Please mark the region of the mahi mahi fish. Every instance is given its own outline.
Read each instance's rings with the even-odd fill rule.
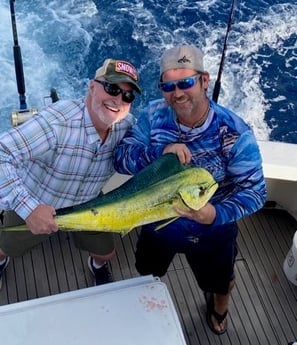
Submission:
[[[180,164],[175,155],[170,154],[166,154],[145,168],[117,189],[77,207],[58,210],[55,220],[60,230],[79,231],[92,231],[115,232],[124,235],[139,226],[150,223],[162,221],[172,221],[178,218],[179,216],[174,209],[175,207],[185,210],[191,209],[198,210],[206,204],[213,195],[218,187],[218,185],[211,174],[205,168],[193,167],[186,167]],[[24,225],[19,226],[8,227],[1,230],[22,230],[29,229]]]

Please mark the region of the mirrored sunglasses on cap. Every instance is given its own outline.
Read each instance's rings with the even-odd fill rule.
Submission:
[[[126,103],[132,103],[135,98],[135,95],[133,91],[129,91],[121,89],[117,84],[112,84],[106,81],[94,79],[94,81],[102,85],[103,85],[104,91],[108,94],[112,96],[118,96],[120,93],[122,96],[122,101]]]
[[[164,92],[170,92],[175,91],[176,87],[177,87],[182,90],[185,90],[190,88],[194,86],[200,78],[201,76],[201,74],[197,74],[193,76],[181,79],[175,81],[161,82],[159,84],[159,88]]]

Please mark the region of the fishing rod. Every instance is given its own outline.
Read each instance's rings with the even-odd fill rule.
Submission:
[[[227,47],[227,42],[232,23],[233,23],[234,14],[236,5],[236,0],[233,0],[232,3],[227,29],[224,41],[224,45],[222,54],[218,73],[213,92],[212,99],[213,101],[217,102],[219,96],[221,85],[221,77],[223,70],[226,53]]]
[[[25,90],[25,82],[24,77],[22,57],[21,53],[21,49],[19,45],[17,32],[16,19],[14,5],[15,0],[10,0],[10,10],[12,27],[13,39],[14,43],[13,50],[17,87],[19,95],[20,109],[12,112],[11,117],[12,125],[16,126],[24,122],[30,118],[39,111],[35,108],[28,109],[26,101]],[[59,100],[56,91],[53,87],[50,91],[50,97],[53,103]]]
[[[10,10],[12,27],[13,37],[14,44],[13,49],[15,68],[16,79],[18,92],[19,93],[20,109],[18,110],[12,111],[11,116],[11,121],[13,126],[16,126],[24,122],[30,118],[37,113],[37,109],[34,108],[28,109],[26,101],[25,90],[25,83],[24,78],[22,58],[21,51],[18,41],[17,29],[16,24],[16,19],[14,5],[15,0],[10,0]]]
[[[13,51],[14,55],[15,67],[16,78],[18,91],[19,95],[20,105],[20,109],[27,109],[26,99],[25,92],[25,83],[24,78],[23,67],[21,51],[20,47],[18,43],[18,39],[15,14],[14,3],[15,0],[10,0],[10,7],[11,19],[13,36],[14,44]]]

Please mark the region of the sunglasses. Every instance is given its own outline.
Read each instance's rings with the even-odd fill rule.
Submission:
[[[175,91],[176,87],[177,87],[182,90],[186,90],[194,86],[200,78],[201,76],[201,74],[196,74],[196,75],[182,79],[176,80],[177,81],[160,82],[159,84],[159,88],[164,92],[170,92]]]
[[[135,98],[133,91],[127,91],[122,89],[116,84],[112,84],[106,81],[98,80],[94,79],[94,81],[104,86],[104,91],[108,94],[112,96],[118,96],[120,93],[122,96],[122,101],[128,103],[132,103]]]

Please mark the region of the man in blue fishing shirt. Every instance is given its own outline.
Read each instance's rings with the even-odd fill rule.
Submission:
[[[230,293],[235,284],[234,265],[237,252],[236,242],[238,231],[236,221],[259,210],[266,200],[266,190],[262,167],[262,160],[256,140],[250,127],[237,115],[209,99],[206,94],[209,84],[209,74],[204,68],[202,51],[194,46],[184,45],[172,48],[164,52],[161,58],[159,87],[164,98],[150,102],[141,114],[136,124],[128,131],[115,152],[115,167],[119,173],[135,174],[163,154],[172,153],[177,155],[181,163],[207,169],[219,184],[218,190],[206,205],[197,211],[191,210],[186,211],[176,210],[180,218],[158,231],[155,231],[156,224],[150,224],[142,227],[136,250],[136,267],[141,275],[152,274],[160,277],[165,274],[175,254],[184,253],[200,288],[204,291],[207,307],[207,322],[211,330],[220,336],[227,330],[227,316]]]
[[[110,59],[106,59],[101,67],[97,69],[94,79],[90,81],[88,93],[85,98],[77,100],[61,100],[46,107],[23,124],[0,135],[0,208],[2,212],[4,226],[11,210],[25,221],[31,231],[16,232],[0,230],[0,289],[3,273],[9,263],[9,257],[20,256],[59,230],[54,217],[57,209],[68,207],[84,203],[97,197],[108,180],[115,172],[112,162],[113,150],[125,133],[135,122],[134,116],[129,112],[136,92],[140,93],[138,72],[132,64],[126,61]],[[113,237],[111,233],[82,231],[72,234],[77,248],[90,252],[88,264],[97,285],[110,282],[112,278],[107,263],[114,255]]]

